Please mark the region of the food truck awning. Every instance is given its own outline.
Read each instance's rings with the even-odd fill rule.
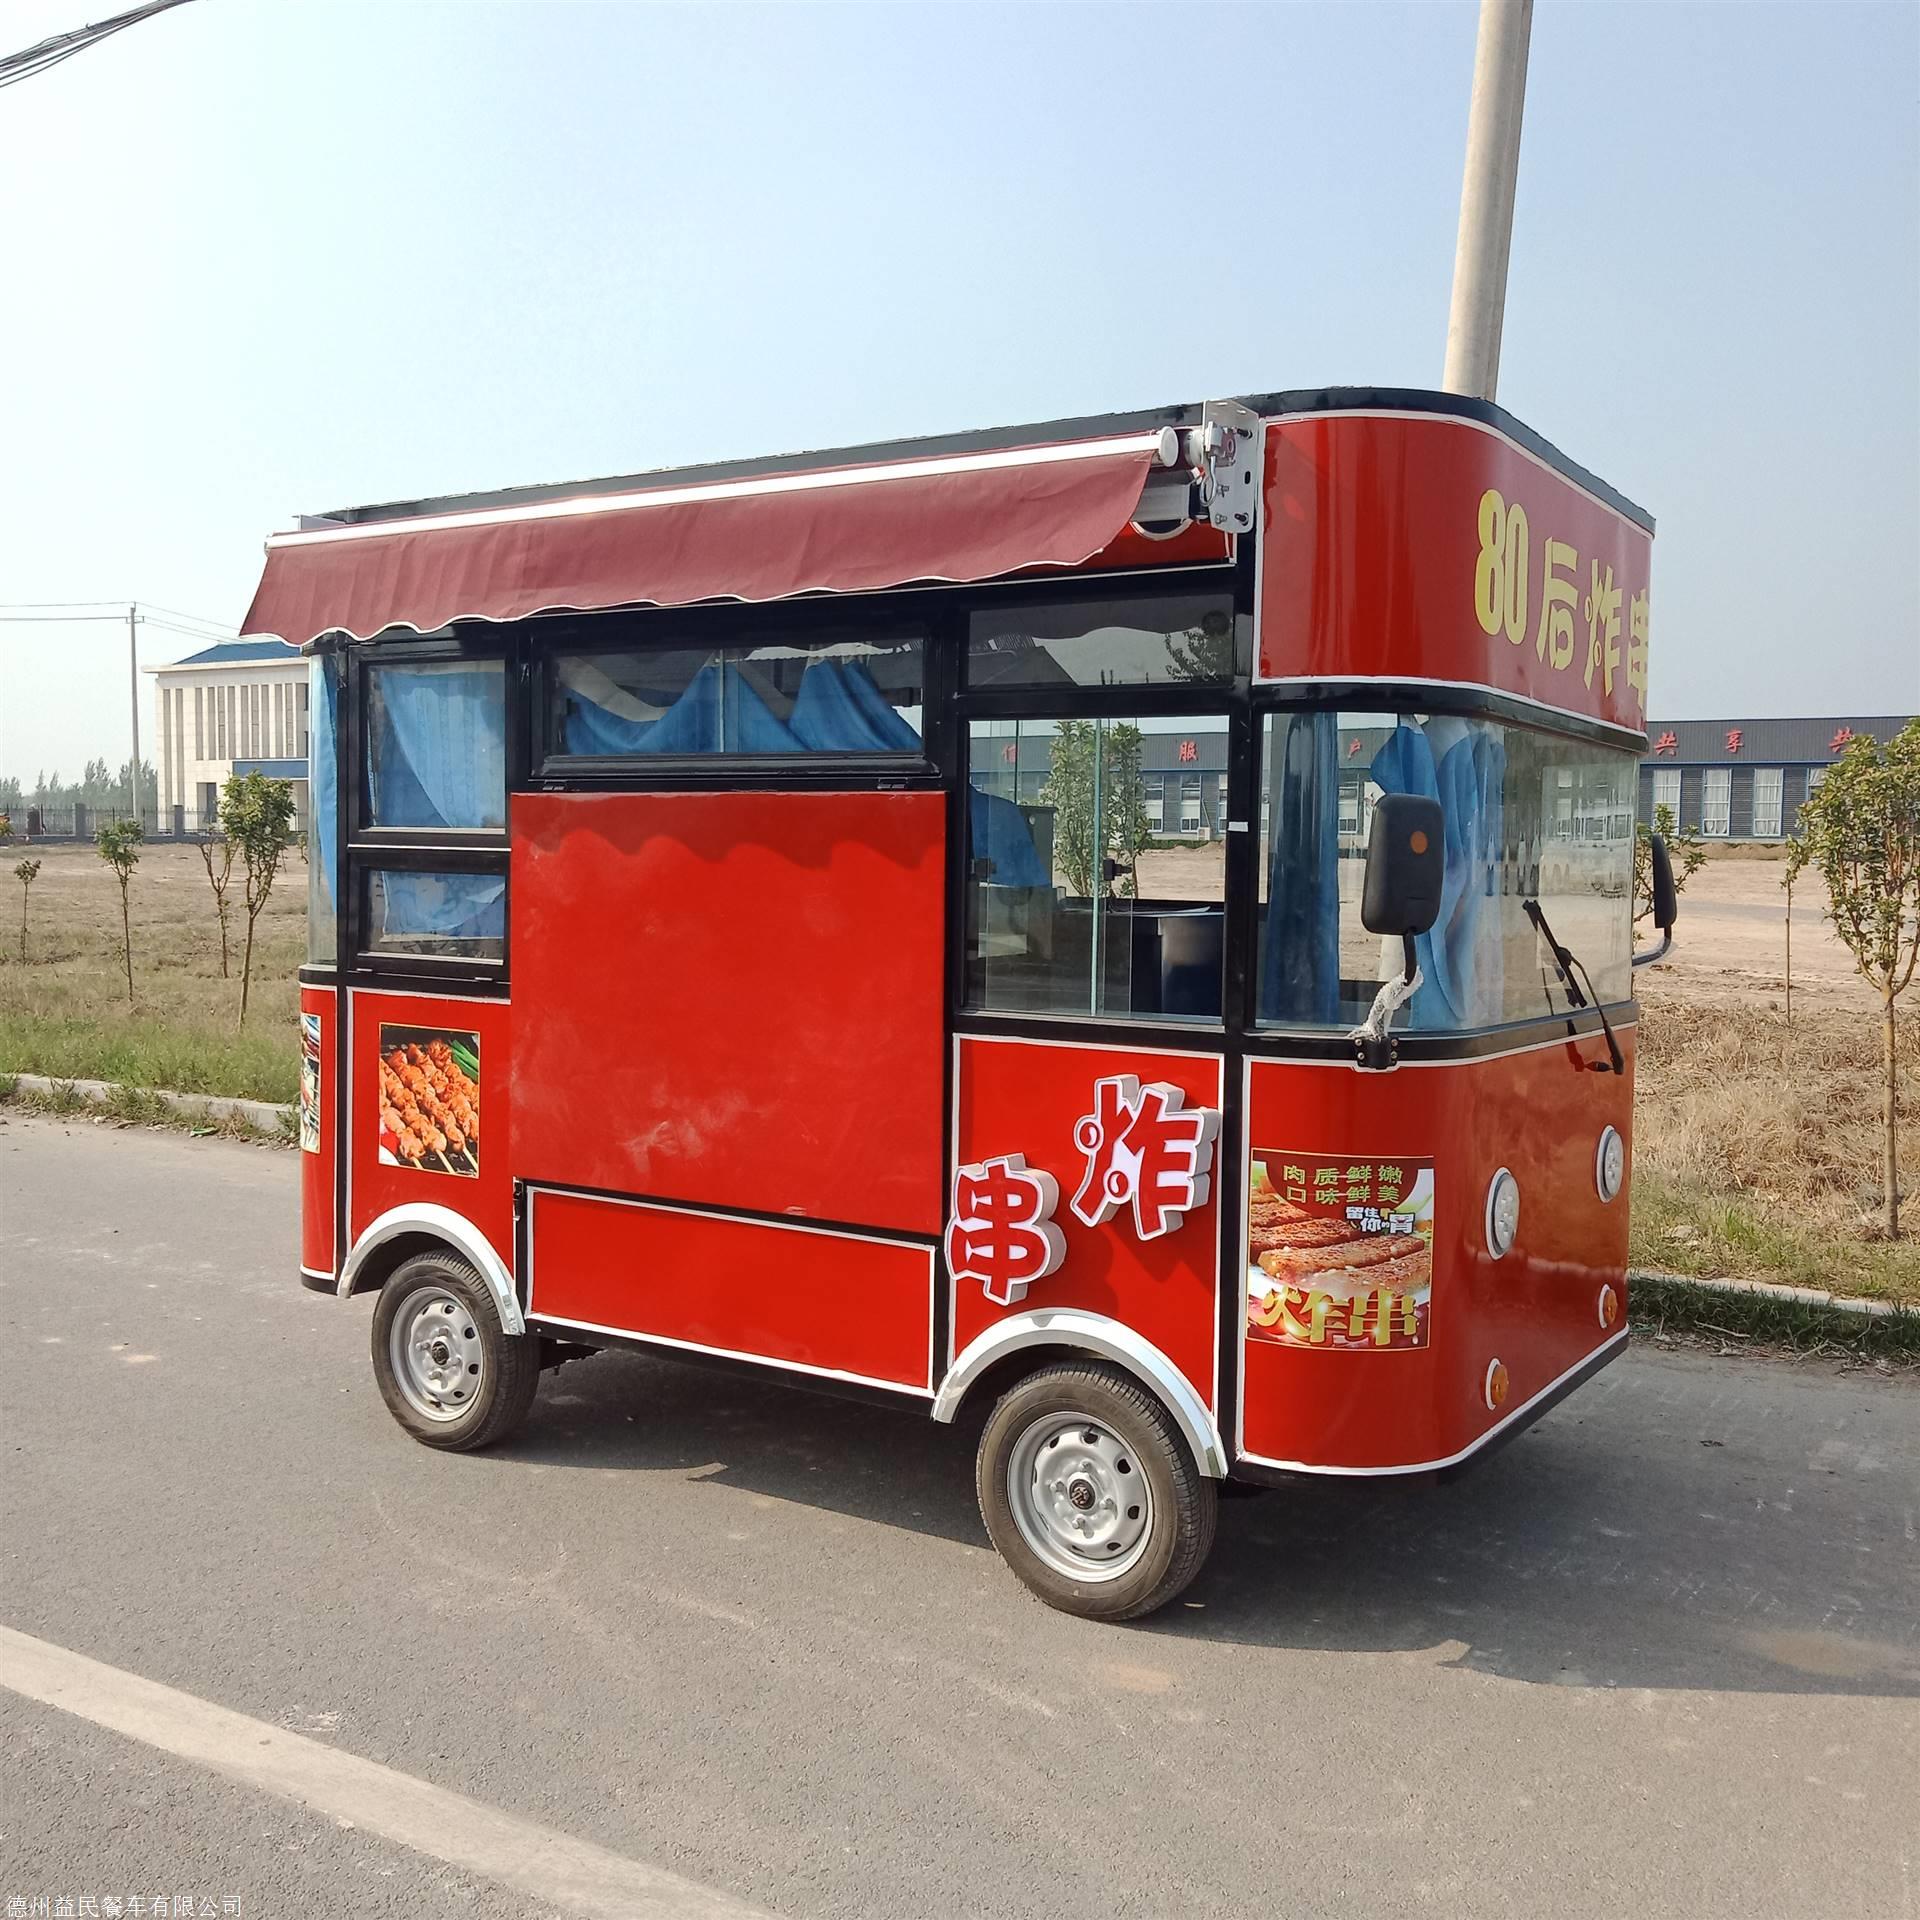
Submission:
[[[431,633],[458,619],[514,620],[543,610],[685,605],[706,600],[771,601],[805,593],[871,591],[918,581],[971,582],[1040,567],[1078,565],[1114,542],[1138,513],[1149,474],[1179,457],[1171,428],[1061,443],[547,499],[526,503],[307,526],[269,539],[265,571],[241,630],[302,643],[334,630],[363,639],[397,625]]]

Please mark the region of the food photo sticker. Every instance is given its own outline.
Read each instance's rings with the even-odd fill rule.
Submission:
[[[1345,1352],[1410,1350],[1428,1347],[1431,1329],[1434,1176],[1432,1160],[1318,1155],[1256,1149],[1250,1158],[1247,1338],[1289,1347]]]
[[[378,1157],[381,1164],[477,1178],[480,1147],[479,1035],[472,1032],[382,1024],[379,1031],[380,1096]]]
[[[318,1154],[320,1147],[320,1119],[322,1022],[319,1013],[304,1012],[300,1013],[301,1061],[298,1114],[300,1147],[305,1152]]]

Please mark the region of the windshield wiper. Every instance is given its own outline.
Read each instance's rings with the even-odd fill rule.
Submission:
[[[1548,948],[1561,979],[1572,1011],[1590,1006],[1597,1015],[1607,1044],[1609,1061],[1584,1063],[1592,1070],[1624,1074],[1624,1058],[1608,1017],[1584,964],[1556,939],[1538,900],[1528,899],[1522,902],[1523,910]],[[1580,981],[1575,980],[1574,969],[1579,973]],[[1583,992],[1580,980],[1586,984]]]

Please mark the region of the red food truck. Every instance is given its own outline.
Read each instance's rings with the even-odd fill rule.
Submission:
[[[478,1448],[527,1418],[543,1364],[618,1346],[977,1420],[979,1505],[996,1548],[1043,1600],[1095,1618],[1136,1616],[1180,1592],[1208,1552],[1221,1482],[1437,1473],[1485,1454],[1614,1357],[1625,1341],[1636,789],[1645,715],[1651,519],[1497,406],[1433,392],[1335,389],[331,513],[273,537],[247,626],[311,654],[311,947],[301,986],[302,1281],[341,1296],[373,1293],[372,1364],[395,1420],[427,1446]],[[1661,857],[1655,921],[1673,921]]]

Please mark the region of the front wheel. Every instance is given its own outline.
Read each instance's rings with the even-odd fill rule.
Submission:
[[[1048,1605],[1089,1618],[1119,1621],[1148,1613],[1180,1594],[1196,1575],[1212,1544],[1217,1514],[1215,1484],[1201,1473],[1182,1435],[1159,1400],[1121,1370],[1096,1363],[1051,1367],[1020,1382],[1001,1399],[982,1434],[977,1462],[977,1488],[983,1520],[1003,1560]]]
[[[420,1443],[443,1450],[474,1450],[506,1436],[523,1424],[537,1391],[541,1358],[538,1338],[505,1334],[492,1296],[475,1268],[455,1254],[437,1250],[414,1255],[399,1266],[382,1288],[373,1317],[371,1341],[374,1370],[383,1399],[399,1424]]]

